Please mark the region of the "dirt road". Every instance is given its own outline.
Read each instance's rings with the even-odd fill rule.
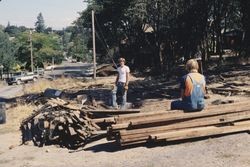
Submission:
[[[15,97],[20,94],[22,93],[22,85],[14,85],[12,86],[4,86],[0,88],[0,102],[2,102],[6,100],[7,99]]]

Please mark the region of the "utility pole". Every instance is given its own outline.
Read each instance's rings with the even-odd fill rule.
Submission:
[[[4,66],[2,65],[0,65],[1,73],[1,79],[3,79],[3,70]]]
[[[95,29],[94,14],[94,10],[92,10],[92,29],[93,43],[93,72],[94,74],[93,78],[96,79],[96,53],[95,38]]]
[[[55,79],[54,66],[54,55],[52,58],[52,71],[53,79]]]
[[[33,52],[32,39],[32,30],[30,30],[30,47],[31,51],[30,49],[31,59],[31,71],[34,72],[34,67],[33,56]]]

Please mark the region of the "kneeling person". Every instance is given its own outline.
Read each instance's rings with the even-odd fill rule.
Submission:
[[[202,74],[198,73],[199,66],[197,61],[194,59],[190,59],[186,64],[186,69],[189,73],[186,75],[182,77],[181,84],[181,96],[182,100],[173,101],[171,104],[171,109],[174,110],[194,111],[198,111],[202,110],[205,106],[204,98],[205,92],[205,78]]]

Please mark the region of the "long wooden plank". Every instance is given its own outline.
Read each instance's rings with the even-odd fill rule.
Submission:
[[[250,109],[250,105],[240,106],[239,107],[238,105],[233,108],[228,108],[224,109],[221,111],[216,110],[214,111],[206,112],[202,112],[186,113],[179,115],[165,115],[160,117],[143,119],[139,120],[131,121],[129,125],[131,126],[135,126],[140,125],[149,124],[163,122],[171,121],[175,120],[175,121],[187,119],[194,119],[198,118],[214,116],[219,115],[227,114],[231,113],[247,111]]]
[[[178,115],[179,114],[183,114],[183,111],[177,110],[171,110],[169,111],[160,111],[144,113],[140,113],[127,115],[122,115],[115,117],[116,122],[119,123],[127,122],[129,120],[135,119],[139,118],[139,119],[143,117],[146,118],[154,116],[160,116],[168,114],[174,114]],[[213,106],[209,106],[202,111],[203,112],[210,112],[211,110],[215,110],[215,109],[219,110],[220,109],[231,108],[237,106],[244,106],[249,104],[249,102],[247,101],[242,101],[244,102],[240,102],[231,104],[226,104]]]
[[[123,123],[121,124],[117,124],[111,125],[111,130],[119,130],[123,129],[128,128],[129,124],[130,123]]]
[[[250,92],[249,90],[240,89],[236,88],[210,88],[212,91],[217,92],[232,92],[236,93],[245,92]]]
[[[215,126],[206,127],[202,127],[189,129],[176,131],[163,133],[154,135],[151,135],[150,138],[156,140],[164,140],[162,139],[169,141],[184,139],[187,139],[201,137],[205,137],[209,136],[225,134],[239,132],[246,131],[250,131],[250,121],[244,121],[242,122],[236,123],[232,126],[215,127]]]
[[[147,128],[143,128],[127,130],[120,130],[121,135],[131,135],[143,133],[149,133],[155,131],[162,130],[166,130],[177,129],[193,127],[204,126],[212,125],[216,124],[227,123],[241,120],[245,120],[250,119],[250,110],[246,111],[237,113],[234,113],[223,115],[208,117],[194,119],[177,122],[175,123],[162,126],[155,126]]]
[[[108,110],[104,109],[100,110],[99,109],[97,110],[85,110],[85,112],[98,113],[104,113],[115,114],[119,115],[117,114],[122,114],[135,113],[139,113],[140,111],[140,109],[134,109],[120,110]]]
[[[164,113],[152,115],[149,115],[132,118],[134,117],[129,118],[131,119],[119,120],[115,117],[116,122],[117,124],[121,123],[134,122],[142,120],[146,120],[148,119],[150,120],[155,118],[172,117],[181,117],[186,114],[187,115],[194,114],[194,112],[189,112],[191,113],[178,112],[172,113],[166,112]],[[242,109],[239,109],[242,106],[233,105],[235,106],[232,106],[224,108],[217,108],[206,110],[204,110],[200,112],[195,112],[196,113],[203,113],[201,114],[212,113],[210,112],[221,114],[226,113],[234,108],[239,108],[237,109],[240,110]],[[250,104],[247,104],[247,106],[243,104],[244,108],[249,107],[250,109]]]
[[[115,118],[113,117],[109,117],[105,118],[101,118],[91,119],[92,122],[97,123],[115,123]]]
[[[205,126],[217,125],[223,123],[229,123],[237,121],[250,119],[250,111],[248,111],[246,112],[240,113],[236,113],[224,116],[219,116],[208,118],[203,118],[198,120],[194,120],[182,122],[176,124],[163,126],[158,127],[146,128],[131,130],[121,130],[120,132],[121,140],[122,138],[124,142],[135,141],[143,139],[146,140],[148,139],[150,135],[158,133],[164,133],[162,132],[177,130],[185,128],[189,128]]]
[[[219,128],[217,127],[203,127],[199,129],[202,130],[210,130],[210,134],[206,133],[205,135],[198,134],[194,135],[195,133],[191,134],[193,135],[186,136],[172,137],[173,138],[164,139],[164,140],[171,141],[181,140],[186,139],[202,137],[206,137],[218,135],[233,133],[240,132],[248,131],[250,130],[249,128],[250,124],[245,125],[241,125],[239,124],[235,129],[235,126],[233,130],[231,129],[232,127],[227,126],[226,128],[227,132],[223,126],[224,130],[224,131],[221,132],[221,129],[220,131],[216,130],[218,131],[214,130]],[[128,140],[120,139],[120,142],[121,146],[126,146],[136,144],[140,144],[145,143],[149,141],[149,139],[153,139],[157,134],[153,134],[155,135],[147,136],[147,138],[146,139],[142,137],[135,140]],[[157,139],[159,140],[163,140],[163,139]],[[220,128],[222,128],[221,126]],[[157,140],[156,138],[155,140]]]
[[[136,129],[126,130],[127,129],[120,130],[120,134],[125,136],[126,135],[132,135],[144,133],[150,133],[156,131],[162,130],[179,129],[184,128],[201,126],[212,125],[216,124],[227,123],[241,120],[246,119],[250,119],[250,110],[246,111],[237,113],[233,113],[229,114],[216,116],[210,117],[201,118],[189,120],[184,121],[168,125],[153,127]]]
[[[152,116],[147,118],[143,118],[143,117],[132,121],[120,124],[116,124],[112,125],[112,129],[115,130],[126,129],[126,128],[140,125],[151,124],[152,126],[156,126],[155,124],[157,123],[164,122],[166,123],[172,121],[182,121],[186,119],[195,119],[205,117],[209,117],[219,115],[228,114],[238,112],[248,111],[250,108],[250,104],[242,106],[237,105],[232,108],[227,108],[221,111],[216,110],[208,112],[202,112],[204,111],[191,113],[173,114],[167,114],[160,116]]]
[[[139,141],[129,142],[124,142],[120,141],[120,145],[122,146],[126,146],[138,144],[146,143],[148,141],[142,140],[137,140]]]
[[[62,107],[72,110],[80,110],[80,107],[72,105],[73,104],[70,104],[67,102],[61,99],[50,99],[48,102],[48,104],[54,105],[55,104]]]

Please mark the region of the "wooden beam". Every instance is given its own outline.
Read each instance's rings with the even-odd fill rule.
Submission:
[[[161,140],[163,139],[169,141],[177,140],[194,138],[201,137],[205,137],[217,135],[233,133],[237,132],[248,131],[250,130],[250,121],[242,121],[244,122],[240,122],[236,123],[232,126],[214,127],[216,126],[203,127],[188,129],[170,132],[162,133],[154,135],[151,135],[150,138],[156,140]]]
[[[162,125],[173,122],[178,122],[190,119],[195,119],[204,117],[208,117],[222,115],[233,113],[248,111],[249,111],[250,107],[249,103],[248,105],[240,106],[239,105],[235,106],[235,104],[233,108],[226,108],[223,110],[216,110],[208,112],[200,111],[202,112],[196,112],[177,114],[166,114],[159,116],[158,115],[144,118],[143,116],[140,117],[136,119],[132,119],[132,121],[128,121],[124,123],[111,125],[113,130],[117,130],[129,128],[130,127],[131,128],[135,126],[140,126],[145,125],[152,126],[156,126],[161,124]]]
[[[139,113],[140,111],[140,109],[134,109],[120,110],[109,110],[103,109],[101,110],[97,109],[99,110],[84,110],[85,112],[98,113],[102,113],[117,114],[117,115],[122,114],[135,113]]]
[[[224,123],[228,123],[236,121],[250,119],[250,110],[248,111],[236,113],[233,113],[225,115],[222,115],[210,117],[201,118],[190,120],[182,121],[180,122],[167,125],[154,127],[136,129],[126,130],[127,129],[120,130],[120,134],[123,135],[132,135],[144,133],[150,133],[156,131],[161,130],[165,131],[171,129],[177,129],[193,127],[203,126],[219,124]]]
[[[249,111],[250,107],[249,103],[248,105],[242,106],[238,106],[238,105],[233,108],[226,108],[222,110],[218,110],[207,112],[197,112],[187,113],[176,115],[166,115],[159,117],[153,117],[145,119],[130,121],[129,126],[135,126],[149,124],[157,123],[162,122],[174,121],[178,121],[188,119],[192,119],[206,117],[214,116],[218,115],[222,115],[232,113],[247,111]]]
[[[150,137],[149,136],[153,134],[162,133],[167,131],[171,131],[178,130],[186,128],[191,128],[205,126],[217,125],[219,124],[232,123],[236,121],[245,120],[250,119],[250,111],[246,111],[248,112],[236,113],[228,115],[218,116],[207,118],[203,118],[196,120],[192,120],[181,122],[174,124],[163,126],[154,127],[128,130],[121,130],[120,132],[120,136],[123,141],[123,142],[136,141],[139,139],[141,140],[142,139],[146,140]]]
[[[115,123],[115,118],[113,117],[109,117],[105,118],[101,118],[91,119],[92,122],[97,123]]]
[[[116,123],[123,123],[134,120],[141,119],[156,117],[157,116],[172,115],[176,114],[176,116],[181,116],[184,112],[180,110],[172,110],[168,111],[160,111],[144,113],[140,113],[127,115],[120,115],[116,117],[115,116]],[[248,101],[244,101],[242,102],[229,104],[217,105],[213,106],[209,106],[202,111],[203,112],[209,112],[213,110],[219,110],[223,109],[223,110],[227,108],[233,108],[233,107],[249,105],[249,103]]]

